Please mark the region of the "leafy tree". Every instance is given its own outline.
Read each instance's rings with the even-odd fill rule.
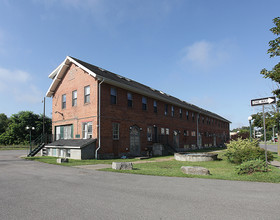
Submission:
[[[36,130],[32,130],[32,134],[31,135],[33,140],[43,133],[43,117],[42,115],[34,114],[33,112],[29,111],[21,111],[20,113],[14,114],[10,117],[10,122],[8,127],[5,132],[0,135],[0,144],[8,145],[19,144],[25,144],[29,143],[30,137],[30,132],[26,129],[27,125],[29,127],[34,127],[35,129]],[[45,119],[45,133],[50,134],[51,132],[51,119],[47,117]]]
[[[280,56],[280,17],[277,17],[273,19],[273,23],[275,24],[275,27],[271,28],[270,31],[277,36],[278,36],[276,39],[269,41],[269,45],[270,47],[267,52],[267,53],[270,54],[271,59],[273,57]],[[280,62],[274,66],[272,70],[268,70],[264,69],[261,71],[261,74],[263,74],[265,78],[270,78],[270,79],[278,84],[280,84]],[[280,95],[280,90],[279,88],[275,90],[272,92],[279,97]]]
[[[4,133],[6,130],[8,126],[9,122],[9,120],[7,116],[3,113],[1,113],[0,116],[0,134]]]

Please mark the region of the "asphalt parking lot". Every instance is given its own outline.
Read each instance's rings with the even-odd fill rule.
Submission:
[[[23,219],[129,219],[257,219],[280,219],[280,184],[199,179],[162,177],[147,176],[105,172],[80,168],[66,167],[24,160],[17,157],[27,152],[21,151],[0,151],[0,220]]]

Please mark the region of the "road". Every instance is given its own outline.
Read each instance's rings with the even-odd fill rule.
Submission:
[[[182,178],[160,177],[114,173],[53,165],[19,159],[18,156],[27,152],[21,151],[0,151],[0,220],[27,219],[99,219],[134,219],[216,219],[271,219],[280,219],[280,184],[198,179],[194,178]]]
[[[267,150],[274,152],[278,152],[278,145],[275,145],[267,144]],[[261,149],[262,148],[265,148],[265,145],[264,144],[260,144]]]

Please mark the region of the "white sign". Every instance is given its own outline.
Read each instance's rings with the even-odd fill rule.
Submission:
[[[268,98],[264,98],[251,100],[251,106],[264,105],[268,104],[272,104],[276,103],[276,98],[274,97],[266,97]]]

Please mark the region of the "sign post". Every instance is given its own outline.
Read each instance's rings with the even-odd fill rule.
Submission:
[[[266,131],[265,120],[264,105],[271,104],[275,104],[276,102],[276,98],[274,97],[269,97],[265,98],[255,99],[251,100],[251,106],[255,106],[262,105],[263,115],[263,120],[264,136],[265,150],[265,154],[266,166],[267,164],[267,152],[266,135]]]

